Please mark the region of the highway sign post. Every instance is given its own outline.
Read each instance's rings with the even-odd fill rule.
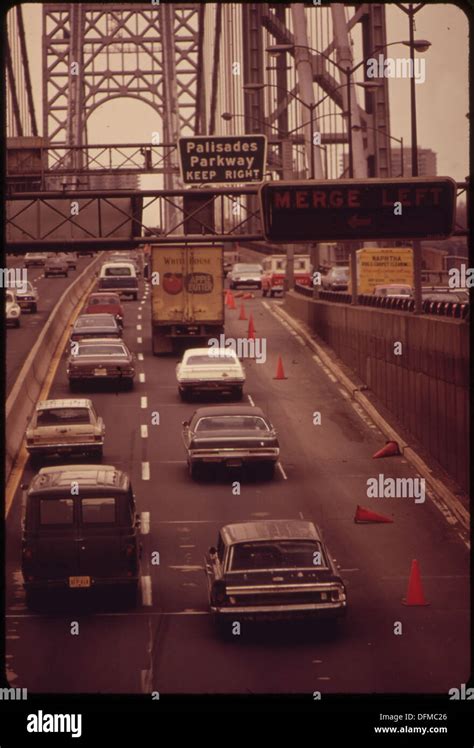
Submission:
[[[450,236],[454,232],[456,196],[456,182],[448,177],[433,178],[392,179],[340,180],[281,182],[264,182],[259,191],[265,239],[274,242],[404,239],[440,239]]]
[[[265,135],[219,136],[198,136],[179,139],[178,144],[182,180],[184,184],[206,184],[259,182],[263,180],[266,164],[267,139]]]

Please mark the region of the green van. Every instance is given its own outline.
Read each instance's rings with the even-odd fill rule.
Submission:
[[[136,605],[140,578],[140,521],[130,480],[126,473],[111,465],[69,465],[43,468],[35,475],[27,489],[22,540],[22,569],[27,606],[34,609],[41,602],[45,591],[71,590],[72,594],[81,590],[113,588],[119,590],[127,605]]]

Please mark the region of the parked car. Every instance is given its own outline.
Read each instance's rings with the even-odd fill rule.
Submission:
[[[230,273],[234,265],[239,262],[240,258],[239,252],[236,250],[224,250],[224,256],[223,260],[224,274],[225,277]]]
[[[197,478],[204,466],[217,463],[230,468],[241,467],[245,465],[257,465],[267,478],[273,477],[275,465],[279,457],[279,445],[276,430],[260,408],[249,406],[234,406],[199,407],[189,421],[183,421],[183,439],[187,454],[188,469],[192,478]]]
[[[15,292],[11,289],[5,289],[5,305],[6,323],[11,324],[16,327],[20,327],[21,308],[20,307],[16,300]]]
[[[124,342],[118,339],[114,340],[109,338],[95,338],[87,340],[80,340],[70,353],[67,363],[67,374],[71,391],[82,383],[102,381],[110,381],[123,382],[126,387],[132,390],[135,374],[134,357]]]
[[[44,266],[44,275],[45,277],[61,275],[68,278],[69,267],[65,256],[58,253],[48,253]]]
[[[425,287],[422,287],[422,297],[423,301],[448,302],[464,304],[469,303],[469,291],[466,289],[454,289],[438,287],[429,288]]]
[[[29,425],[26,434],[26,445],[29,455],[34,458],[49,456],[80,453],[102,458],[105,426],[102,418],[98,416],[90,399],[58,399],[39,401]]]
[[[136,271],[137,277],[141,275],[143,267],[143,260],[142,255],[138,253],[133,253],[119,252],[110,254],[108,261],[113,262],[121,263],[125,261],[133,263]]]
[[[349,282],[349,266],[333,266],[328,272],[328,273],[322,276],[321,280],[322,290],[339,291],[347,291]]]
[[[25,281],[18,285],[15,291],[17,302],[22,310],[26,309],[32,313],[36,313],[39,295],[37,288],[33,286],[30,281]]]
[[[346,587],[322,538],[320,530],[311,522],[303,520],[272,520],[245,521],[224,526],[219,533],[216,547],[210,547],[205,558],[205,571],[207,578],[210,609],[218,626],[225,631],[226,624],[235,620],[314,619],[337,619],[343,617],[347,609]]]
[[[100,314],[104,313],[113,315],[118,325],[123,329],[124,323],[124,311],[118,294],[109,292],[97,292],[90,295],[86,303],[84,310],[84,314]]]
[[[47,253],[33,252],[26,252],[24,259],[24,266],[27,268],[33,266],[44,266],[45,262],[47,258]]]
[[[138,280],[134,262],[120,261],[122,262],[106,262],[101,266],[98,282],[98,290],[103,291],[113,291],[122,295],[131,295],[134,300],[138,300]]]
[[[119,591],[122,599],[129,605],[136,605],[140,574],[140,519],[136,511],[136,502],[129,476],[111,465],[67,465],[41,469],[33,478],[29,487],[23,486],[27,490],[22,535],[22,570],[27,606],[34,609],[44,603],[45,593],[67,591],[80,599],[94,589],[102,593],[106,590]],[[70,489],[73,484],[79,486],[76,494]]]
[[[242,398],[245,375],[244,368],[233,350],[228,348],[208,348],[195,348],[185,351],[182,360],[176,367],[176,373],[178,384],[178,391],[181,398],[185,400],[195,393],[204,393],[215,392],[231,394],[238,399]]]
[[[260,264],[250,263],[236,263],[229,274],[230,288],[232,289],[236,289],[240,287],[254,287],[261,288],[262,278],[262,267]]]
[[[264,258],[262,262],[263,271],[262,278],[262,295],[273,297],[276,293],[283,292],[286,274],[286,256],[282,255],[272,255]],[[311,264],[309,255],[295,255],[293,262],[295,283],[306,286],[310,286],[312,282],[311,268]]]
[[[413,298],[413,289],[410,285],[404,284],[389,284],[385,285],[379,285],[375,286],[373,293],[374,295],[393,298]]]
[[[120,327],[112,314],[80,314],[77,318],[73,326],[69,341],[77,341],[81,339],[92,338],[122,338],[122,328]]]
[[[77,253],[75,252],[68,252],[63,254],[65,258],[69,268],[75,270],[77,267]]]

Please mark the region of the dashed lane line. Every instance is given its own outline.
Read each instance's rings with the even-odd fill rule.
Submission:
[[[148,407],[148,403],[147,396],[141,396],[140,401],[140,406],[142,409],[146,409]]]
[[[148,427],[146,424],[140,426],[141,436],[143,438],[148,438]]]
[[[142,480],[150,480],[150,463],[148,462],[142,462],[141,469],[141,474]]]

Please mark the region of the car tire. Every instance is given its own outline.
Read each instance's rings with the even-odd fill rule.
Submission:
[[[261,465],[260,472],[262,477],[266,480],[273,480],[275,472],[275,467],[276,463],[272,462],[266,462]]]
[[[191,479],[196,481],[201,479],[203,474],[202,465],[198,463],[189,463],[189,474],[191,478]]]
[[[262,287],[262,295],[263,297],[267,297],[268,291],[268,290]]]
[[[45,270],[44,277],[47,278],[49,277],[49,275]]]
[[[129,608],[136,608],[138,603],[138,599],[139,583],[135,582],[121,590],[121,596],[123,603],[124,607]]]
[[[270,298],[273,298],[275,294],[274,290],[270,290],[269,292]]]
[[[232,635],[232,621],[225,616],[215,615],[213,623],[215,632],[219,639],[228,642],[239,639],[238,637]]]
[[[132,297],[133,299],[133,300],[137,301],[138,299],[138,294],[136,293],[134,293]]]
[[[98,459],[102,459],[103,455],[103,447],[101,446],[92,451],[92,453],[91,453],[93,457]]]
[[[125,389],[129,391],[133,390],[134,388],[134,380],[132,379],[129,379],[125,380]]]
[[[18,328],[20,327],[20,318],[17,318],[15,321],[15,327]]]
[[[185,389],[180,389],[179,392],[179,394],[181,401],[185,402],[189,402],[190,397],[190,393]]]
[[[40,608],[41,595],[39,590],[25,590],[25,603],[27,608],[34,611]]]
[[[69,389],[72,393],[73,392],[77,391],[78,385],[78,381],[76,380],[69,380]]]
[[[233,395],[234,399],[241,401],[243,397],[243,387],[235,387],[233,391]]]
[[[36,313],[37,311],[37,304],[35,303],[30,306],[30,313]]]

